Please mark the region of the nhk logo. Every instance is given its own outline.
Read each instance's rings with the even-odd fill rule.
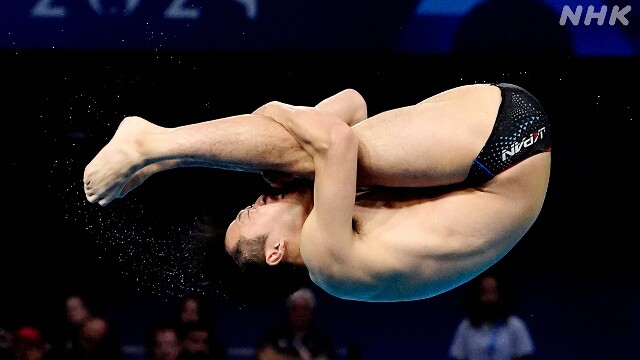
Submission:
[[[583,13],[583,6],[578,4],[574,10],[568,5],[564,5],[560,18],[559,24],[564,27],[568,18],[574,26],[578,26]],[[607,18],[608,8],[606,5],[602,5],[599,11],[596,11],[594,5],[589,5],[583,19],[583,24],[587,26],[590,25],[592,20],[597,19],[598,26],[602,26]],[[621,9],[618,5],[614,5],[609,14],[609,19],[608,24],[612,26],[619,22],[626,27],[629,23],[625,16],[631,11],[631,6],[627,5]]]

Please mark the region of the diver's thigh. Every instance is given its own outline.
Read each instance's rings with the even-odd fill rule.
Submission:
[[[359,185],[373,185],[407,187],[419,187],[443,185],[460,182],[466,178],[471,164],[486,142],[494,125],[501,98],[499,89],[491,85],[479,88],[450,93],[437,101],[424,101],[415,105],[390,110],[373,116],[353,127],[360,140],[359,159]]]

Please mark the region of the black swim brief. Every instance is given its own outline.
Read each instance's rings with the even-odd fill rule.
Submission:
[[[551,151],[551,129],[549,120],[543,108],[536,98],[523,88],[512,84],[504,83],[495,84],[501,91],[502,99],[493,129],[485,145],[473,163],[470,171],[464,183],[471,186],[477,186],[491,179],[501,172],[536,154]]]

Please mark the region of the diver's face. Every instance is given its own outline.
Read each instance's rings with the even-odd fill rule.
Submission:
[[[241,237],[252,238],[265,234],[269,234],[275,237],[287,236],[286,232],[289,231],[297,224],[301,227],[310,197],[310,192],[301,191],[278,195],[262,195],[251,205],[240,211],[227,230],[225,238],[225,248],[228,253],[232,253],[236,247]]]

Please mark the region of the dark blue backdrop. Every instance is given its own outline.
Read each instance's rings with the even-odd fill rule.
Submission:
[[[138,0],[31,0],[3,2],[0,11],[0,48],[87,49],[208,50],[223,51],[253,50],[334,51],[360,52],[376,51],[412,53],[446,54],[459,51],[501,51],[570,53],[582,56],[632,56],[640,53],[640,35],[638,29],[640,7],[636,0],[515,0],[401,0],[395,1],[281,0],[276,2],[259,0],[168,0],[160,1]],[[561,21],[563,11],[574,16]]]

